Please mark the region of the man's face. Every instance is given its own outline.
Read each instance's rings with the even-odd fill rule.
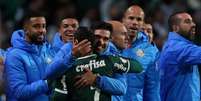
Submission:
[[[46,21],[44,17],[31,17],[29,22],[28,23],[27,25],[26,23],[25,31],[29,38],[31,43],[38,44],[42,44],[44,42],[46,33]]]
[[[179,28],[178,33],[180,33],[185,37],[188,39],[192,40],[194,38],[195,34],[195,24],[192,19],[192,18],[189,14],[185,13],[180,14],[178,15],[179,19],[181,19],[179,24],[178,25]]]
[[[106,48],[109,42],[110,34],[111,34],[109,30],[100,29],[96,29],[94,33],[95,37],[95,51],[99,53],[103,52]]]
[[[151,43],[153,40],[153,32],[152,25],[150,24],[144,24],[143,29],[143,30],[148,36]]]
[[[78,21],[75,19],[71,18],[67,18],[67,19],[62,20],[59,30],[59,31],[61,35],[61,39],[62,37],[63,42],[65,42],[65,43],[69,41],[73,41],[74,37],[73,38],[73,33],[76,31],[79,26]]]
[[[126,12],[123,19],[123,23],[126,27],[128,30],[129,36],[131,41],[136,37],[136,33],[140,30],[143,25],[144,21],[144,12],[140,9],[133,7],[135,8],[129,8]]]
[[[128,47],[128,41],[129,37],[128,39],[127,29],[123,26],[116,31],[113,31],[115,32],[111,35],[111,39],[114,44],[120,49],[122,49],[120,50],[124,49]]]

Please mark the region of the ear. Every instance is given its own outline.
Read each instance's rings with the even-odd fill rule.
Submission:
[[[178,32],[179,30],[179,26],[175,25],[173,25],[173,31]]]
[[[28,23],[27,22],[23,25],[23,29],[25,33],[29,33],[28,30]]]
[[[78,44],[78,40],[76,38],[74,41],[74,44]]]
[[[114,38],[113,34],[112,36],[111,34],[110,39],[113,40]]]

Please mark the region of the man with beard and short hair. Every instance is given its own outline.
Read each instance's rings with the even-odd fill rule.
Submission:
[[[114,80],[120,80],[113,76],[116,73],[120,74],[130,72],[139,73],[143,71],[142,66],[135,60],[131,60],[116,56],[108,55],[100,55],[100,49],[102,48],[97,49],[97,43],[99,43],[99,41],[94,40],[97,34],[99,33],[94,34],[92,33],[84,27],[80,27],[75,33],[75,39],[78,42],[84,39],[88,39],[92,44],[92,48],[93,48],[92,52],[85,56],[77,58],[71,68],[65,73],[66,77],[66,81],[69,93],[68,94],[68,100],[73,101],[123,101],[121,100],[114,100],[112,96],[117,96],[122,95],[119,91],[115,92],[116,89],[120,89],[117,82]],[[105,30],[103,29],[98,29],[101,30]],[[123,88],[121,89],[125,89],[127,88]],[[105,27],[100,27],[103,28]]]
[[[197,65],[201,63],[201,47],[198,46],[194,44],[191,40],[195,34],[195,24],[190,14],[189,14],[185,12],[176,12],[169,17],[168,22],[170,31],[168,35],[168,38],[163,47],[159,61],[159,67],[161,71],[161,83],[160,87],[161,99],[163,101],[200,101],[200,85],[199,74]]]
[[[43,14],[37,13],[31,13],[26,16],[24,22],[23,30],[18,30],[13,33],[11,40],[12,47],[8,49],[6,56],[4,73],[6,88],[6,96],[8,101],[49,101],[49,94],[51,89],[49,87],[51,83],[51,79],[55,78],[63,73],[68,69],[67,67],[63,68],[65,66],[71,65],[73,62],[73,57],[79,56],[83,54],[87,53],[91,50],[91,46],[89,41],[85,40],[77,44],[65,44],[62,48],[66,50],[60,51],[54,57],[54,54],[49,54],[53,52],[52,51],[48,44],[45,40],[46,32],[46,20]],[[73,47],[69,49],[65,48]]]
[[[94,40],[97,43],[95,47],[95,52],[99,52],[97,53],[104,56],[105,55],[122,56],[122,54],[121,53],[124,48],[126,48],[128,43],[126,35],[128,33],[126,33],[127,31],[124,25],[123,26],[120,22],[114,21],[109,22],[109,23],[104,22],[100,22],[96,23],[92,26],[93,33],[95,36]],[[108,93],[112,95],[112,101],[122,101],[122,94],[123,96],[126,92],[127,86],[125,75],[120,73],[114,73],[111,77],[104,75],[96,77],[98,78],[96,81],[97,87],[103,91]],[[80,87],[79,83],[83,83],[85,84],[81,86],[88,86],[93,80],[94,79],[90,79],[94,77],[94,75],[88,75],[91,74],[91,71],[87,71],[86,73],[80,76],[80,80],[85,79],[87,79],[87,82],[82,81],[78,81],[77,85],[78,84]],[[112,43],[110,43],[110,39],[111,37],[114,42]],[[117,46],[113,45],[113,43],[118,44]],[[124,43],[119,43],[116,41],[122,42]],[[112,36],[110,35],[113,34]]]

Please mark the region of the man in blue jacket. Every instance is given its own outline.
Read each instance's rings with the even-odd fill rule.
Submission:
[[[64,47],[64,44],[69,43],[69,44],[73,42],[74,40],[74,35],[73,35],[75,31],[76,31],[79,26],[77,19],[73,18],[65,18],[61,20],[59,25],[58,27],[58,31],[55,35],[52,42],[52,46],[54,51],[58,52],[63,45]],[[67,90],[67,86],[65,82],[64,83],[65,79],[65,75],[62,76],[57,78],[54,82],[53,93],[51,97],[52,100],[64,101],[68,100],[66,98],[68,92]],[[57,87],[55,86],[60,85]]]
[[[98,54],[104,55],[108,55],[121,56],[121,53],[123,49],[127,47],[128,41],[126,37],[126,33],[127,31],[124,25],[123,25],[119,22],[114,22],[112,21],[108,23],[110,23],[112,24],[112,28],[110,28],[111,25],[107,23],[102,22],[102,24],[100,23],[96,25],[92,26],[92,28],[96,37],[95,40],[96,40],[98,44],[97,45],[96,51],[100,53]],[[112,101],[123,101],[122,96],[123,95],[126,93],[127,88],[126,79],[124,75],[122,74],[114,74],[112,78],[105,76],[97,76],[96,81],[97,87],[102,90],[102,91],[107,92],[113,95],[112,97]],[[91,71],[87,71],[85,74],[80,77],[80,80],[85,80],[88,82],[81,81],[77,81],[81,84],[87,84],[85,85],[78,85],[81,86],[86,86],[94,83],[91,82],[93,82],[95,75],[93,75]],[[110,37],[111,37],[113,41],[111,42],[109,42]],[[119,41],[120,43],[117,42]],[[116,44],[113,44],[114,43]]]
[[[171,15],[168,20],[169,28],[171,32],[169,32],[167,41],[163,47],[159,61],[159,65],[161,72],[161,87],[160,91],[161,95],[161,100],[164,101],[200,101],[200,83],[198,69],[197,64],[201,64],[201,47],[198,46],[191,42],[195,34],[195,24],[193,21],[192,16],[185,12],[178,12]]]
[[[2,49],[0,49],[0,101],[3,101],[1,100],[2,98],[1,99],[2,95],[4,92],[3,78],[3,74],[4,64],[4,57],[5,51]]]
[[[83,51],[79,51],[79,47],[81,49],[88,47],[86,51],[86,53],[91,50],[90,49],[90,43],[89,43],[85,40],[86,41],[81,43],[83,44],[71,45],[65,45],[65,47],[69,47],[72,46],[73,48],[64,51],[59,53],[53,58],[56,58],[51,61],[52,58],[50,54],[51,50],[48,46],[45,41],[46,27],[46,21],[44,16],[40,14],[32,13],[30,15],[25,16],[24,28],[23,30],[19,30],[13,33],[12,43],[13,47],[9,49],[6,55],[4,74],[5,78],[6,88],[6,92],[7,100],[10,101],[48,101],[49,99],[49,93],[50,89],[48,87],[49,82],[51,78],[52,77],[56,77],[56,73],[57,74],[68,69],[69,68],[59,68],[64,66],[65,65],[70,65],[73,60],[73,56],[77,56],[78,53],[81,54],[81,52],[84,54]],[[64,55],[60,57],[59,58],[60,54]]]
[[[61,20],[59,25],[58,27],[58,31],[55,35],[52,42],[52,47],[53,47],[55,51],[59,51],[62,46],[66,43],[70,41],[73,41],[74,37],[73,39],[73,34],[77,29],[79,27],[79,23],[78,23],[77,19],[73,18],[65,18]]]
[[[138,60],[143,66],[145,70],[145,72],[137,75],[132,73],[127,74],[127,81],[128,87],[126,95],[124,96],[124,100],[127,101],[158,101],[160,100],[159,89],[159,73],[157,70],[155,63],[158,56],[158,49],[152,46],[149,42],[148,37],[145,33],[141,31],[144,23],[144,17],[145,15],[141,7],[137,6],[138,5],[133,5],[127,9],[122,20],[123,20],[123,24],[125,25],[128,30],[130,48],[127,49],[122,53],[129,58]]]

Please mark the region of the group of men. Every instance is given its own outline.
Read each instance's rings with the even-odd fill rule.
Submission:
[[[47,101],[51,100],[56,101],[200,101],[199,75],[196,64],[201,63],[201,49],[190,41],[195,33],[195,25],[190,15],[185,12],[178,12],[169,17],[169,27],[171,32],[168,35],[166,42],[162,48],[166,35],[161,35],[157,36],[153,34],[152,29],[149,24],[144,24],[144,19],[145,15],[142,8],[136,5],[133,5],[126,10],[122,19],[122,22],[118,21],[95,22],[90,28],[80,27],[76,18],[62,18],[58,27],[58,33],[56,33],[51,44],[46,41],[46,20],[44,16],[39,14],[31,14],[26,16],[22,30],[15,31],[12,35],[11,41],[12,47],[7,50],[4,63],[4,75],[7,100],[10,101]]]

